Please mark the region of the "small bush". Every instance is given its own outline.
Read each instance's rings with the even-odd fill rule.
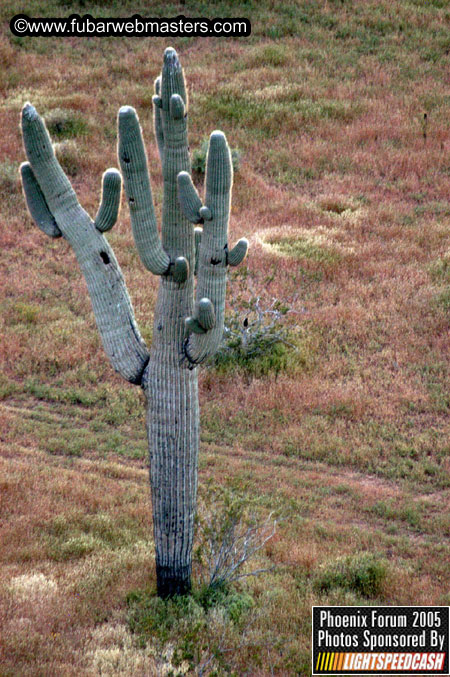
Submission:
[[[267,244],[271,246],[276,251],[286,256],[299,260],[307,259],[324,265],[329,264],[333,265],[340,262],[342,258],[338,251],[323,243],[318,239],[308,238],[297,236],[289,236],[287,237],[273,237],[266,240]]]
[[[442,257],[436,260],[433,264],[429,266],[429,272],[431,277],[434,282],[450,282],[450,250]]]
[[[216,674],[229,674],[230,649],[237,650],[246,638],[250,612],[254,605],[252,597],[247,593],[233,592],[224,587],[212,589],[204,587],[190,595],[178,596],[163,600],[144,591],[133,591],[127,596],[129,628],[136,636],[141,647],[152,646],[151,650],[158,662],[159,674],[183,675],[188,674]]]
[[[354,556],[341,557],[323,566],[314,580],[314,589],[321,592],[328,592],[336,588],[341,588],[358,594],[364,597],[371,598],[377,597],[381,593],[387,574],[387,563],[372,553],[362,553]]]
[[[199,630],[207,628],[207,619],[209,612],[213,609],[221,609],[229,621],[238,624],[242,621],[245,615],[254,605],[253,599],[248,593],[232,591],[227,587],[223,585],[212,588],[204,586],[189,595],[175,596],[164,600],[144,591],[132,591],[127,597],[127,603],[130,611],[128,617],[130,629],[136,634],[144,636],[155,636],[165,642],[169,640],[172,633],[183,620],[188,620]]]
[[[49,545],[47,551],[48,556],[55,561],[64,561],[82,558],[98,549],[98,542],[91,534],[81,534],[71,536],[71,537],[64,541],[53,539]]]
[[[265,520],[260,520],[257,514],[250,511],[244,497],[215,485],[208,484],[199,499],[197,515],[197,545],[194,552],[194,560],[200,580],[210,589],[225,589],[233,582],[250,575],[258,575],[268,569],[244,570],[247,564],[275,534],[277,521],[272,518],[272,513]]]
[[[228,372],[238,370],[245,372],[249,376],[260,378],[271,373],[276,374],[287,371],[293,362],[293,353],[289,346],[283,342],[289,336],[286,331],[278,331],[268,330],[267,333],[255,332],[244,345],[243,338],[237,334],[244,333],[247,328],[243,322],[239,322],[236,318],[228,317],[226,323],[224,342],[216,354],[211,360],[211,364],[220,371]]]
[[[288,49],[282,44],[269,44],[258,48],[254,52],[254,57],[253,64],[258,67],[262,63],[266,66],[270,65],[276,67],[289,65],[292,57],[291,56]]]
[[[354,207],[350,204],[339,198],[333,198],[332,197],[321,200],[319,204],[322,210],[334,213],[340,215],[346,211],[354,211]]]
[[[52,138],[63,139],[71,138],[85,134],[87,131],[87,126],[84,120],[72,111],[58,108],[51,111],[45,115],[45,122],[48,130]]]
[[[238,370],[244,372],[249,376],[258,378],[272,373],[276,375],[304,362],[306,356],[301,352],[297,335],[284,324],[289,313],[294,312],[289,302],[283,302],[275,298],[265,303],[259,294],[254,290],[250,279],[230,279],[230,290],[227,296],[229,308],[225,318],[224,334],[222,343],[215,355],[211,358],[209,365],[223,372]]]
[[[0,372],[0,400],[5,399],[16,393],[18,389],[18,387],[16,383],[8,378],[6,375]]]
[[[18,166],[14,163],[8,160],[0,163],[0,190],[4,193],[11,193],[16,194],[19,190],[20,183],[19,179]]]
[[[39,319],[40,307],[34,304],[26,303],[22,301],[18,301],[11,304],[4,314],[5,323],[9,326],[26,325],[30,326],[38,324]]]
[[[76,143],[72,140],[64,140],[54,145],[55,154],[64,171],[70,176],[73,177],[77,176],[80,170],[79,155],[79,151]]]
[[[450,311],[450,287],[449,287],[445,289],[435,297],[435,305],[439,306],[440,307],[446,311]]]
[[[46,450],[51,454],[58,455],[62,455],[76,457],[81,457],[85,448],[84,441],[83,439],[79,439],[75,436],[71,439],[64,438],[62,435],[57,437],[49,437],[46,439],[45,446]]]
[[[206,168],[206,162],[209,139],[204,139],[201,144],[200,148],[194,150],[192,158],[192,171],[198,174],[205,174]],[[231,155],[233,170],[235,172],[239,171],[241,158],[241,152],[236,148],[231,150]]]

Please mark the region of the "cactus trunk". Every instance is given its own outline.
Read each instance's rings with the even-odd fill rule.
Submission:
[[[157,589],[160,596],[186,593],[190,588],[191,565],[197,485],[198,433],[198,397],[197,374],[159,361],[149,367],[149,388],[158,384],[160,397],[150,401],[148,413],[148,428],[150,459],[150,475],[153,509],[153,523],[156,557]]]
[[[156,556],[157,590],[160,597],[186,593],[190,589],[191,561],[196,500],[199,429],[198,381],[197,369],[190,370],[185,361],[180,363],[180,354],[184,336],[184,318],[192,312],[192,277],[183,285],[179,285],[170,278],[162,277],[160,284],[154,324],[154,338],[149,361],[142,384],[148,400],[148,412],[147,427],[150,457],[150,477],[153,511],[153,525]]]
[[[64,237],[72,246],[86,280],[101,338],[113,367],[128,381],[142,386],[148,402],[147,422],[158,594],[162,597],[187,593],[191,586],[191,568],[196,502],[199,435],[199,416],[197,366],[216,351],[223,333],[227,265],[238,265],[246,255],[248,243],[244,238],[229,251],[227,239],[232,179],[231,155],[223,132],[216,131],[211,134],[207,160],[206,193],[204,206],[191,180],[187,133],[187,99],[183,73],[175,50],[167,48],[161,75],[155,83],[154,111],[155,133],[162,165],[164,184],[161,238],[158,231],[148,172],[147,159],[138,118],[133,108],[126,106],[119,110],[118,130],[119,135],[118,153],[136,246],[144,268],[161,277],[154,319],[153,343],[149,353],[136,325],[131,304],[118,263],[104,235],[112,228],[117,217],[121,191],[121,176],[112,168],[104,174],[102,201],[94,222],[80,206],[73,189],[55,157],[48,132],[33,106],[26,104],[23,110],[22,129],[28,161],[21,168],[23,187],[30,212],[39,227],[50,237]],[[192,224],[204,224],[203,229]]]

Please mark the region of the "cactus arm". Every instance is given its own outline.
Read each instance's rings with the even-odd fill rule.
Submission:
[[[215,312],[214,307],[212,303],[207,297],[200,299],[197,305],[197,315],[198,321],[203,328],[207,331],[211,329],[215,326],[216,322]]]
[[[147,159],[138,118],[136,112],[132,107],[125,106],[120,109],[118,126],[119,134],[118,154],[124,181],[124,186],[129,206],[133,233],[137,249],[142,262],[147,269],[158,275],[164,274],[168,270],[170,263],[170,258],[161,245],[157,227],[148,172]]]
[[[94,222],[95,227],[101,232],[108,232],[116,223],[120,207],[122,181],[120,173],[114,168],[110,168],[103,174],[102,183],[102,194],[101,203]]]
[[[169,106],[170,115],[173,120],[182,120],[186,114],[186,110],[184,102],[182,98],[179,94],[173,94],[170,99]]]
[[[181,208],[185,216],[191,223],[195,224],[202,223],[203,219],[200,213],[202,206],[202,202],[188,172],[183,171],[179,173],[177,178],[178,188],[178,196]]]
[[[205,334],[207,330],[201,326],[198,320],[193,317],[187,317],[185,320],[185,328],[188,335],[191,333]]]
[[[215,326],[216,320],[214,307],[211,301],[207,298],[202,298],[196,305],[196,317],[187,317],[185,320],[185,327],[187,335],[191,333],[204,334]]]
[[[200,209],[200,216],[203,222],[212,220],[212,214],[210,209],[206,206],[202,206]]]
[[[35,177],[30,164],[27,162],[22,164],[20,168],[22,184],[24,191],[27,204],[29,211],[37,226],[50,237],[54,238],[61,237],[62,234],[53,216],[48,207],[43,194]]]
[[[165,49],[163,66],[161,78],[161,88],[160,93],[162,101],[162,110],[167,111],[169,108],[170,100],[175,93],[183,100],[187,110],[187,93],[183,71],[176,52],[172,47]]]
[[[49,210],[57,222],[65,222],[69,214],[80,216],[86,214],[79,204],[77,198],[69,180],[62,170],[55,156],[50,138],[44,123],[33,106],[27,102],[22,111],[22,132],[26,154],[34,175],[39,185]]]
[[[201,208],[202,213],[210,219],[204,221],[203,232],[199,249],[198,266],[198,276],[194,319],[207,331],[203,334],[192,333],[185,339],[184,352],[189,362],[194,366],[215,353],[222,339],[224,318],[226,280],[226,272],[228,261],[227,240],[232,181],[233,176],[230,150],[224,134],[218,130],[211,134],[207,156],[205,209]],[[189,323],[186,328],[189,332]]]
[[[72,247],[85,278],[99,332],[106,352],[115,370],[132,383],[140,383],[149,358],[148,351],[136,325],[133,311],[120,268],[112,250],[104,236],[96,229],[92,220],[78,202],[74,190],[55,157],[50,138],[44,123],[32,105],[25,104],[22,114],[22,130],[25,149],[32,170],[25,169],[25,192],[33,185],[42,209],[43,200],[58,229]]]
[[[162,240],[163,246],[173,260],[180,256],[185,256],[193,273],[194,267],[194,239],[193,228],[183,213],[178,199],[177,182],[177,175],[183,171],[190,171],[190,161],[188,148],[187,125],[187,97],[183,71],[176,52],[171,48],[166,48],[160,82],[160,107],[155,109],[160,115],[161,128],[164,141],[164,149],[162,159],[162,169],[164,185],[163,196],[162,223]]]
[[[236,266],[240,264],[245,258],[247,254],[249,245],[247,238],[241,238],[232,249],[228,251],[228,264],[231,266]]]
[[[173,277],[176,283],[182,284],[188,279],[189,275],[189,264],[186,258],[179,256],[175,261],[173,268]]]

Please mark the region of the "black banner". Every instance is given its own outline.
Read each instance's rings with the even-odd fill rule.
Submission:
[[[312,675],[367,674],[449,675],[449,607],[313,607],[312,642]]]

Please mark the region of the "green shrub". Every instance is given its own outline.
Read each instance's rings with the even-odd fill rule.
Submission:
[[[141,646],[151,646],[159,657],[160,665],[158,674],[195,674],[220,674],[230,674],[229,656],[231,647],[235,652],[246,636],[249,615],[254,605],[252,597],[246,593],[234,592],[223,586],[215,588],[204,587],[189,595],[177,596],[164,600],[145,591],[133,591],[127,597],[129,628],[136,636]],[[203,672],[208,666],[208,672]]]
[[[74,140],[64,140],[54,145],[55,154],[64,171],[71,177],[75,177],[80,171],[79,152],[77,145]]]
[[[7,325],[12,326],[23,325],[27,325],[31,326],[37,324],[39,319],[40,308],[38,305],[26,303],[22,301],[18,301],[11,304],[4,314],[4,318]]]
[[[435,298],[435,305],[439,306],[445,310],[445,311],[449,311],[450,309],[450,287],[448,287],[438,294]]]
[[[328,592],[336,588],[341,588],[358,594],[364,597],[371,598],[377,597],[381,593],[387,574],[387,565],[386,561],[371,553],[362,553],[352,556],[340,557],[323,566],[316,576],[314,582],[314,589],[321,592]]]
[[[18,165],[8,160],[0,163],[0,190],[4,193],[18,193],[20,190],[20,185],[18,169]]]
[[[52,539],[48,546],[47,553],[50,558],[57,562],[82,558],[98,549],[98,541],[90,534],[81,533],[70,537],[64,541],[56,539]]]
[[[228,298],[229,308],[225,317],[223,341],[217,352],[209,362],[209,366],[216,368],[219,372],[241,371],[252,377],[260,378],[271,373],[276,375],[309,361],[306,346],[302,346],[297,332],[288,328],[285,323],[288,314],[294,312],[289,302],[284,302],[273,298],[264,302],[259,294],[253,288],[251,280],[244,274],[240,272],[234,278],[230,277],[230,292]]]
[[[16,393],[18,389],[18,387],[16,383],[8,378],[6,375],[0,372],[0,400],[5,399]]]
[[[254,605],[253,599],[249,593],[233,591],[224,585],[213,587],[206,586],[194,591],[190,595],[176,596],[166,599],[162,599],[146,591],[133,591],[127,595],[127,603],[129,610],[128,620],[130,628],[136,634],[148,637],[154,636],[165,642],[169,640],[172,633],[182,621],[188,620],[199,632],[203,629],[207,629],[209,612],[214,609],[222,612],[230,622],[238,624],[242,621],[245,615]]]
[[[208,482],[199,497],[198,503],[196,533],[197,542],[194,552],[193,560],[198,572],[198,577],[208,589],[228,590],[230,584],[249,575],[258,575],[268,569],[262,568],[248,572],[244,568],[275,534],[277,522],[272,517],[272,512],[264,519],[260,519],[257,513],[251,509],[246,498],[242,495]]]
[[[287,332],[276,332],[268,331],[266,335],[256,331],[249,343],[244,347],[241,338],[225,333],[224,342],[210,363],[220,371],[228,372],[237,370],[246,372],[250,376],[259,378],[272,373],[276,374],[287,371],[293,363],[294,354],[291,346],[285,345],[284,341],[288,336]],[[226,318],[228,329],[233,327],[240,328],[232,319]]]
[[[450,251],[446,255],[438,259],[431,264],[428,269],[431,277],[434,282],[450,282]]]
[[[56,108],[45,115],[45,123],[52,138],[64,139],[71,138],[85,134],[87,131],[87,127],[86,123],[82,118],[72,111],[66,109]]]
[[[300,237],[291,236],[287,237],[270,238],[266,241],[271,247],[280,253],[298,260],[307,259],[323,264],[335,264],[340,262],[342,258],[338,251],[329,246],[323,244],[310,239]]]

